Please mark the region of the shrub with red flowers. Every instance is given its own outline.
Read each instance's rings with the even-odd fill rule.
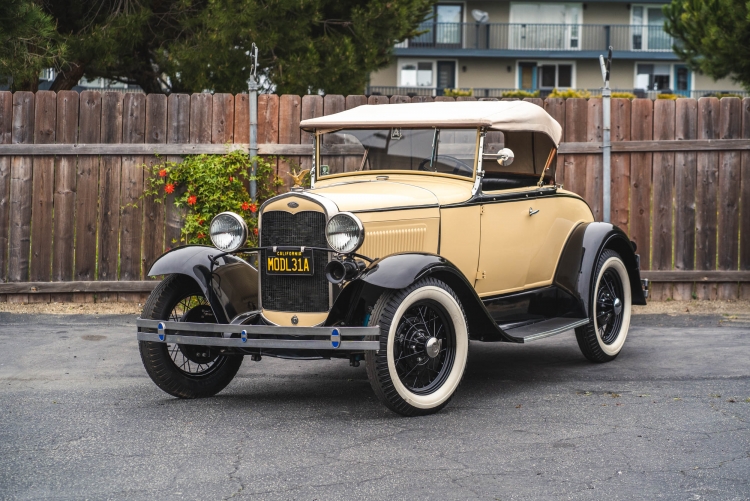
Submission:
[[[158,201],[173,203],[177,207],[186,209],[180,241],[168,243],[169,247],[181,244],[210,244],[208,224],[215,215],[225,211],[230,211],[240,214],[246,221],[250,230],[248,245],[255,245],[257,238],[257,205],[276,194],[277,188],[283,184],[276,176],[272,165],[267,158],[256,157],[256,166],[257,197],[256,204],[251,200],[247,187],[251,178],[252,159],[240,151],[234,151],[223,155],[198,155],[185,157],[183,161],[178,163],[169,161],[146,168],[149,174],[144,196],[149,196]]]

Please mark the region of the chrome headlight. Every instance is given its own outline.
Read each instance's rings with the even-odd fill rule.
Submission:
[[[338,253],[344,254],[354,252],[362,245],[364,238],[364,229],[360,220],[353,214],[346,212],[341,212],[330,219],[327,224],[325,232],[327,241],[330,247]]]
[[[210,238],[214,246],[218,249],[224,252],[232,252],[242,247],[246,242],[248,235],[248,228],[243,218],[232,212],[223,212],[214,217],[210,226]]]

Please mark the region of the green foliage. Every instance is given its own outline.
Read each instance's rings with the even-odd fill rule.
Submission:
[[[94,9],[90,0],[47,0],[44,6],[58,22],[60,31],[70,46],[68,72],[60,76],[55,89],[71,88],[83,74],[88,78],[101,77],[140,85],[146,92],[200,92],[204,90],[235,93],[245,91],[250,73],[250,51],[252,42],[258,43],[260,80],[265,90],[274,90],[278,93],[303,94],[319,92],[347,94],[363,92],[369,73],[389,64],[394,43],[417,34],[419,24],[431,10],[434,0],[213,0],[141,0],[137,1],[101,0]]]
[[[66,52],[66,46],[58,38],[53,18],[30,0],[0,0],[0,84],[10,84],[11,90],[36,90],[40,73],[42,69],[60,66]]]
[[[561,91],[556,88],[547,96],[550,98],[590,98],[591,96],[590,92],[584,90],[568,89]]]
[[[664,100],[675,100],[682,96],[674,94],[662,93],[657,95],[657,99]]]
[[[540,96],[540,91],[538,90],[532,92],[521,90],[514,90],[512,91],[505,91],[501,94],[503,98],[521,98],[519,99],[528,98],[535,98]]]
[[[630,92],[612,92],[611,95],[612,98],[622,98],[629,99],[631,100],[636,98],[635,94],[634,94]]]
[[[469,97],[473,96],[473,89],[464,90],[456,88],[457,89],[443,89],[443,96],[454,97]]]
[[[663,7],[665,18],[665,31],[675,38],[677,42],[673,48],[675,52],[691,69],[708,75],[715,79],[730,77],[750,91],[750,0],[672,0],[672,3]]]
[[[142,197],[152,197],[159,202],[164,202],[169,194],[173,193],[174,206],[187,209],[180,240],[171,244],[210,244],[209,227],[211,219],[216,215],[225,211],[231,211],[241,215],[247,223],[250,232],[249,239],[250,244],[255,245],[257,238],[257,208],[262,202],[276,194],[276,189],[283,184],[275,175],[273,166],[268,159],[260,157],[250,158],[242,151],[234,151],[223,155],[198,155],[185,157],[183,161],[178,163],[167,161],[163,163],[147,167],[148,181]],[[253,178],[250,174],[253,159],[257,162],[255,179],[257,183],[257,201],[253,204],[245,184]]]

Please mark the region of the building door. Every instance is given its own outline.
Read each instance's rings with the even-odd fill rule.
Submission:
[[[690,97],[691,83],[690,72],[686,65],[674,65],[674,93],[687,97]]]
[[[440,94],[442,94],[442,89],[448,88],[452,89],[456,87],[455,75],[456,67],[456,63],[453,61],[437,61],[437,87]]]
[[[523,63],[523,62],[519,64],[519,89],[526,90],[533,90],[537,89],[537,63]]]

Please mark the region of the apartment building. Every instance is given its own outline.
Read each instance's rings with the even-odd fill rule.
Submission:
[[[497,97],[510,90],[539,91],[543,97],[554,89],[585,89],[597,94],[603,84],[597,56],[605,54],[608,46],[613,46],[611,88],[651,97],[659,93],[673,93],[691,97],[720,93],[743,93],[741,88],[729,79],[715,81],[710,77],[690,71],[672,51],[673,40],[663,29],[663,1],[643,1],[638,3],[604,0],[581,2],[528,2],[476,0],[463,2],[449,1],[437,3],[431,16],[419,27],[424,33],[396,45],[392,64],[371,75],[368,93],[375,94],[441,95],[445,89],[471,89],[476,97]]]

